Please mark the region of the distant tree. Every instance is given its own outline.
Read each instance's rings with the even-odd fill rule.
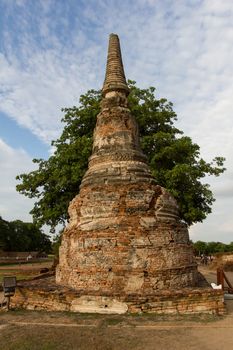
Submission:
[[[198,241],[194,243],[193,242],[194,252],[195,250],[195,255],[197,255],[206,254],[207,252],[207,243],[202,241]]]
[[[189,225],[198,222],[202,222],[211,211],[214,198],[208,184],[202,182],[206,175],[218,176],[226,170],[223,166],[224,158],[220,157],[214,158],[212,162],[207,162],[200,157],[200,149],[198,145],[192,142],[191,137],[183,136],[183,132],[173,125],[177,118],[170,102],[163,98],[158,100],[155,95],[155,88],[140,89],[135,86],[135,82],[129,81],[130,92],[129,99],[129,106],[139,125],[142,149],[147,156],[151,170],[158,183],[169,190],[177,200],[179,205],[181,218]],[[37,199],[31,212],[34,220],[39,226],[46,224],[54,228],[57,224],[66,222],[68,204],[78,192],[81,181],[88,164],[88,158],[91,154],[93,129],[96,123],[96,117],[100,110],[101,91],[90,90],[86,94],[81,96],[79,107],[64,108],[64,116],[62,121],[65,125],[62,134],[57,140],[52,142],[54,153],[48,160],[38,159],[32,161],[38,165],[38,169],[27,174],[22,174],[16,177],[22,182],[17,185],[17,191],[30,198]]]
[[[194,243],[193,244],[194,250],[196,255],[206,254],[207,255],[223,252],[233,252],[233,242],[229,243],[231,244],[227,244],[220,242],[208,242],[198,241]]]
[[[43,251],[47,252],[47,253],[51,251],[51,242],[48,236],[42,232],[42,231],[39,227],[32,223],[27,223],[17,220],[9,222],[4,220],[0,216],[0,240],[2,243],[2,249],[6,251]]]
[[[9,222],[6,221],[2,219],[1,215],[0,217],[0,235],[1,249],[6,250],[7,244],[7,240],[11,239],[10,238],[11,231],[10,230]]]
[[[211,254],[214,253],[220,252],[224,252],[226,251],[226,247],[227,245],[223,243],[219,242],[208,242],[207,247],[207,253]]]
[[[229,252],[233,252],[233,243],[232,241],[229,245],[228,243],[227,250]]]

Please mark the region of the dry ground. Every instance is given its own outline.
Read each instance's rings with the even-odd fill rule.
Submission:
[[[1,283],[4,276],[9,276],[13,275],[17,277],[17,280],[20,280],[30,278],[39,274],[41,269],[46,267],[50,268],[52,264],[52,260],[48,261],[44,261],[36,263],[22,263],[5,265],[5,264],[0,265],[0,283]]]
[[[51,350],[55,349],[60,350],[132,350],[145,350],[168,350],[198,350],[233,350],[233,300],[227,301],[228,315],[224,317],[202,316],[184,317],[178,316],[174,317],[150,315],[142,316],[95,315],[64,313],[50,313],[34,311],[13,311],[0,313],[0,349],[3,350]],[[201,268],[210,282],[215,282],[215,272],[205,268]],[[233,273],[227,273],[233,283]]]

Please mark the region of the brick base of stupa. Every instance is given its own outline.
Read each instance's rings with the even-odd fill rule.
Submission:
[[[167,191],[160,186],[146,183],[128,183],[124,185],[99,185],[82,188],[78,196],[74,198],[69,207],[70,221],[63,234],[59,255],[59,264],[56,271],[56,282],[61,285],[65,285],[76,290],[88,291],[102,295],[115,293],[125,295],[131,294],[148,295],[167,289],[175,290],[180,288],[197,287],[197,265],[193,253],[193,249],[189,237],[187,227],[178,217],[178,208],[175,200]]]
[[[18,285],[15,296],[11,298],[11,308],[15,308],[31,310],[62,311],[67,311],[85,313],[116,314],[137,313],[174,314],[205,314],[222,315],[226,312],[223,300],[223,292],[220,290],[214,290],[208,287],[198,287],[194,289],[186,288],[174,290],[165,290],[146,295],[134,294],[130,294],[120,295],[116,294],[112,295],[108,294],[100,296],[96,293],[87,294],[89,292],[76,291],[66,287],[58,286],[55,282],[54,278],[45,278],[45,279],[21,282]]]

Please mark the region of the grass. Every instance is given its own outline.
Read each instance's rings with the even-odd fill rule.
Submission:
[[[38,275],[41,269],[42,268],[46,266],[47,267],[51,265],[51,260],[42,260],[44,261],[34,262],[29,262],[13,264],[7,263],[8,264],[1,263],[0,266],[0,284],[2,281],[4,276],[16,276],[17,280],[21,280],[28,279],[37,275]],[[31,270],[30,266],[32,266]],[[37,267],[38,264],[38,269]]]
[[[0,267],[3,266],[8,266],[17,267],[23,265],[34,265],[46,263],[51,263],[53,260],[52,256],[47,258],[42,260],[42,259],[38,261],[26,261],[20,262],[20,261],[16,263],[15,261],[11,263],[11,262],[7,261],[9,262],[0,262]]]
[[[50,319],[65,319],[70,321],[74,323],[78,322],[87,321],[97,321],[104,325],[116,325],[126,323],[131,325],[145,323],[145,324],[150,323],[170,322],[175,322],[179,323],[183,322],[188,323],[209,323],[225,319],[226,316],[221,316],[209,314],[196,314],[178,315],[158,314],[154,313],[132,314],[117,315],[111,314],[81,313],[76,313],[68,311],[54,311],[48,312],[44,310],[35,310],[16,309],[12,310],[7,313],[13,317],[19,315],[28,318],[36,319],[37,318],[42,320],[45,317],[49,316]]]
[[[18,271],[10,270],[2,271],[1,269],[0,274],[0,283],[2,283],[4,277],[7,276],[16,276],[17,281],[22,280],[29,279],[34,276],[33,275],[33,274],[24,273]]]
[[[171,329],[160,329],[159,325],[163,324],[159,315],[152,315],[148,314],[144,315],[111,315],[85,314],[65,312],[56,312],[36,311],[16,310],[0,314],[0,349],[3,350],[66,350],[139,350],[144,349],[148,350],[173,348],[174,349],[184,350],[199,349],[193,345],[198,345],[200,328],[195,329],[195,324],[193,332],[190,326],[190,320],[192,325],[203,321],[203,317],[179,317],[183,321],[183,325],[169,317],[168,322],[172,325]],[[211,331],[210,327],[206,328],[204,323],[202,333],[206,335]],[[217,344],[215,349],[221,348],[218,339],[218,334],[216,334],[216,340]],[[213,317],[206,317],[204,321],[212,321]],[[221,329],[228,335],[229,329]],[[72,326],[68,327],[69,323],[72,325],[77,324],[77,327]],[[20,324],[20,322],[27,322],[27,324]],[[173,328],[176,324],[179,328]],[[209,336],[214,337],[213,332]],[[192,342],[189,348],[190,338]],[[155,328],[150,328],[151,325],[155,326]],[[40,325],[36,325],[37,321]],[[136,326],[144,326],[139,328]]]

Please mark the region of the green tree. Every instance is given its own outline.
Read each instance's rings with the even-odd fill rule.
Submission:
[[[220,242],[208,242],[198,241],[193,243],[194,250],[196,255],[205,254],[209,255],[217,253],[232,252],[233,252],[233,242],[227,244]]]
[[[233,242],[230,242],[227,247],[227,251],[229,252],[233,252]]]
[[[0,216],[0,240],[2,243],[2,249],[6,251],[40,251],[51,252],[51,242],[48,236],[42,232],[42,231],[39,227],[32,223],[26,223],[19,220],[12,221],[8,222],[9,221],[3,220]]]
[[[193,242],[193,246],[195,253],[195,255],[207,254],[207,243],[202,241],[198,241],[194,243]]]
[[[11,236],[10,223],[5,220],[4,221],[0,215],[0,245],[2,250],[6,250],[7,248],[7,242],[9,241]]]
[[[158,183],[168,189],[177,200],[180,207],[181,218],[189,225],[193,223],[203,221],[211,211],[211,206],[214,200],[213,195],[208,184],[203,183],[203,178],[207,175],[220,175],[225,169],[223,165],[224,157],[216,157],[209,163],[200,157],[200,148],[188,136],[183,136],[183,132],[175,127],[174,123],[177,119],[172,104],[165,99],[157,99],[155,95],[155,88],[141,89],[136,87],[135,82],[129,81],[129,86],[131,90],[129,97],[129,106],[139,125],[142,150],[147,156],[152,172]],[[67,210],[70,200],[78,193],[81,180],[87,168],[88,158],[91,154],[93,130],[96,122],[96,117],[100,110],[101,91],[90,90],[86,94],[81,96],[78,107],[67,108],[63,109],[64,115],[62,121],[65,125],[61,136],[51,144],[55,149],[54,153],[48,160],[38,159],[32,160],[38,165],[38,169],[27,174],[22,174],[16,177],[22,182],[17,185],[17,190],[30,198],[35,198],[36,202],[31,212],[36,223],[40,225],[47,224],[53,228],[59,223],[64,223],[67,218]]]

